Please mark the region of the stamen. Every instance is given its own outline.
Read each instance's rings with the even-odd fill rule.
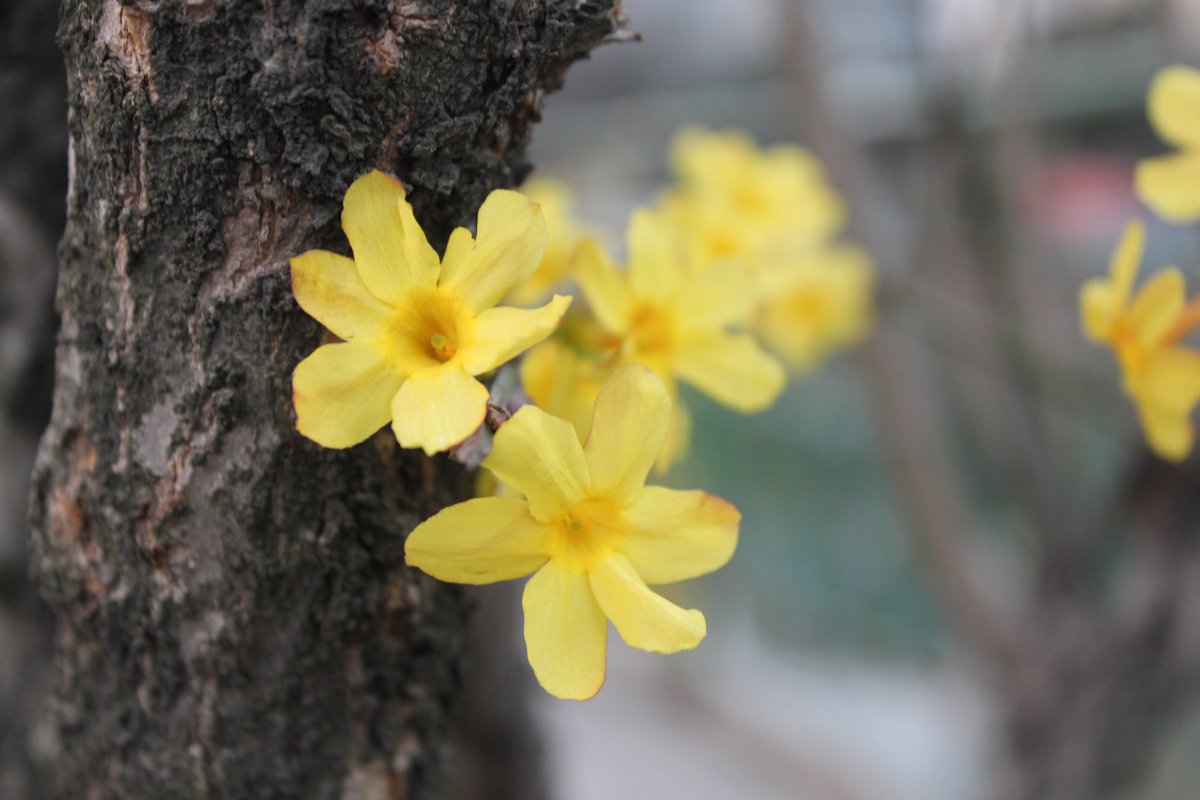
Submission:
[[[454,355],[454,349],[446,336],[440,333],[435,333],[430,337],[430,342],[434,355],[442,361],[446,361]]]

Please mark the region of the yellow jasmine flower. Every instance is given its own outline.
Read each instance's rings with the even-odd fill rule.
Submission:
[[[762,279],[764,301],[756,315],[756,328],[767,345],[798,372],[807,372],[833,350],[860,341],[869,330],[872,314],[873,271],[869,257],[859,247],[839,246],[815,251],[781,266],[764,271]]]
[[[520,285],[509,294],[507,301],[517,306],[528,307],[542,302],[567,280],[571,258],[575,248],[582,236],[582,229],[574,214],[574,198],[568,186],[560,181],[545,178],[531,180],[522,185],[520,192],[541,206],[546,225],[547,235],[545,252],[540,264],[528,281]]]
[[[779,362],[765,352],[750,334],[730,332],[731,327],[744,323],[758,298],[756,286],[739,273],[717,264],[695,267],[675,227],[661,215],[641,208],[633,214],[628,231],[629,267],[620,272],[593,240],[582,242],[576,264],[576,277],[600,327],[621,341],[621,361],[646,364],[658,373],[674,397],[675,378],[684,380],[722,404],[747,414],[765,409],[774,401],[784,386],[785,373]]]
[[[1135,182],[1138,196],[1159,215],[1169,221],[1179,223],[1200,219],[1200,71],[1184,66],[1171,66],[1160,71],[1152,81],[1147,103],[1150,121],[1161,138],[1168,143],[1179,147],[1180,151],[1169,155],[1142,159],[1137,166]]]
[[[706,636],[706,622],[700,611],[680,609],[647,586],[681,581],[713,571],[729,561],[736,547],[739,512],[725,500],[697,491],[677,491],[643,484],[665,437],[671,401],[661,381],[643,367],[628,365],[616,371],[597,396],[590,436],[582,447],[571,425],[532,406],[525,406],[499,428],[484,466],[524,497],[481,497],[449,507],[417,527],[406,541],[406,562],[443,581],[480,584],[532,575],[523,592],[524,630],[529,661],[540,684],[555,697],[582,700],[596,695],[605,680],[607,621],[611,621],[627,645],[652,652],[671,653],[693,648]]]
[[[1082,328],[1088,339],[1112,347],[1124,377],[1124,388],[1137,407],[1140,423],[1151,449],[1165,460],[1181,461],[1193,447],[1194,431],[1190,416],[1200,397],[1200,353],[1179,345],[1179,341],[1200,323],[1200,304],[1185,305],[1184,278],[1175,267],[1160,271],[1134,296],[1132,292],[1144,247],[1144,229],[1139,221],[1130,222],[1113,256],[1109,278],[1086,281],[1080,292]]]
[[[777,251],[808,247],[828,240],[844,225],[846,211],[842,201],[828,183],[818,160],[802,148],[784,145],[761,150],[749,135],[737,131],[713,132],[692,128],[681,131],[672,142],[671,161],[680,186],[664,195],[663,207],[686,231],[698,247],[702,260],[741,258],[753,269],[759,260],[773,258]]]
[[[493,308],[500,299],[530,275],[543,255],[545,232],[538,206],[514,191],[494,191],[479,211],[477,241],[464,227],[454,230],[441,263],[415,219],[400,181],[374,170],[352,183],[344,199],[342,225],[354,255],[352,259],[317,249],[291,259],[292,290],[301,307],[344,341],[322,346],[299,364],[292,379],[298,432],[324,446],[343,449],[365,440],[389,422],[402,447],[419,447],[431,454],[455,446],[475,431],[484,419],[489,392],[474,376],[487,373],[548,336],[560,322],[571,298],[556,296],[540,309]]]

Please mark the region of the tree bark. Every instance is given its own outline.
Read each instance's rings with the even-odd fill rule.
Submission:
[[[61,797],[437,798],[440,751],[458,686],[465,608],[458,593],[403,567],[403,536],[420,520],[467,491],[463,474],[447,460],[399,450],[387,431],[352,451],[325,451],[294,433],[290,373],[323,336],[292,300],[286,259],[314,247],[347,251],[337,223],[342,195],[352,179],[373,166],[392,171],[410,185],[415,212],[435,243],[472,217],[487,192],[524,176],[522,153],[545,91],[556,88],[566,67],[615,30],[618,0],[425,0],[65,0],[59,34],[67,59],[71,172],[57,303],[61,316],[53,416],[39,452],[33,503],[35,565],[45,597],[58,617],[58,685],[54,716]]]
[[[27,512],[31,473],[38,441],[51,411],[53,336],[54,249],[65,220],[66,160],[66,88],[62,59],[54,39],[58,7],[56,0],[11,0],[0,5],[0,136],[0,796],[8,800],[31,800],[47,794],[47,765],[39,758],[33,733],[47,695],[51,644],[51,620],[29,577]]]

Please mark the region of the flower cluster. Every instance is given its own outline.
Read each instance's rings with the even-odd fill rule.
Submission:
[[[768,408],[785,387],[786,368],[760,341],[802,371],[864,334],[870,318],[871,265],[858,250],[834,242],[845,212],[812,157],[794,147],[760,151],[744,136],[687,131],[673,147],[679,183],[664,193],[658,206],[634,211],[627,230],[627,266],[620,267],[572,215],[570,194],[553,181],[530,184],[524,194],[496,190],[481,206],[475,233],[457,228],[439,259],[417,223],[401,182],[376,170],[356,180],[345,196],[342,224],[354,258],[314,250],[292,259],[293,290],[299,305],[341,341],[323,345],[298,365],[292,378],[297,430],[323,447],[344,448],[360,443],[388,425],[401,446],[468,459],[481,428],[495,431],[482,465],[502,486],[499,494],[450,506],[415,528],[406,542],[407,563],[443,581],[476,584],[531,576],[524,590],[525,636],[530,663],[542,687],[559,698],[587,699],[604,683],[607,622],[633,647],[666,654],[695,647],[707,634],[703,614],[675,606],[648,587],[697,577],[725,565],[736,548],[740,513],[715,495],[644,485],[652,468],[664,470],[681,456],[691,431],[677,386],[685,382],[728,407],[747,414]],[[489,415],[489,406],[509,403],[509,394],[480,380],[526,352],[518,372],[530,404]],[[565,317],[572,298],[552,291],[576,285],[585,306]]]
[[[845,221],[845,207],[811,154],[794,146],[760,149],[746,134],[688,129],[677,135],[671,151],[676,183],[662,192],[656,207],[634,210],[626,234],[627,266],[620,268],[594,238],[582,239],[566,277],[577,282],[586,305],[548,341],[534,349],[522,363],[522,382],[534,403],[574,423],[580,436],[587,436],[592,403],[605,376],[623,364],[638,363],[652,368],[664,382],[674,402],[669,435],[656,466],[664,472],[685,453],[692,425],[676,388],[679,381],[690,385],[718,403],[742,413],[755,413],[772,405],[787,382],[782,357],[798,374],[809,371],[831,352],[860,340],[870,327],[873,268],[862,250],[835,241]]]
[[[1135,295],[1134,287],[1145,244],[1144,225],[1131,220],[1113,255],[1108,279],[1089,279],[1080,290],[1081,319],[1085,337],[1111,348],[1121,371],[1124,389],[1136,406],[1141,426],[1150,448],[1163,459],[1181,461],[1192,451],[1195,435],[1191,415],[1200,398],[1200,352],[1183,341],[1200,323],[1200,298],[1187,302],[1184,277],[1174,266],[1158,271]],[[1155,212],[1170,223],[1200,220],[1200,71],[1178,66],[1165,69],[1157,75],[1148,94],[1149,119],[1163,139],[1184,149],[1181,153],[1145,159],[1138,164],[1135,183],[1139,196]]]

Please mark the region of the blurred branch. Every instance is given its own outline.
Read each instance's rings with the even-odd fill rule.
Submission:
[[[1149,459],[1132,482],[1130,513],[1136,522],[1110,591],[1083,579],[1112,549],[1102,530],[1121,523],[1116,502],[1071,496],[1072,466],[1079,462],[1072,442],[1037,405],[1057,378],[1039,364],[1060,359],[1075,336],[1074,299],[1050,277],[1037,241],[1021,222],[1023,196],[1040,159],[1029,98],[1032,87],[1023,43],[1005,57],[1011,68],[1004,76],[995,103],[996,135],[986,149],[995,159],[974,159],[962,175],[953,161],[976,144],[965,137],[932,142],[926,194],[907,206],[921,209],[916,227],[931,237],[920,260],[933,259],[936,291],[962,292],[990,310],[981,327],[951,345],[1002,379],[991,402],[1003,411],[1001,420],[970,420],[994,427],[1013,501],[1027,511],[1043,548],[1030,550],[1040,585],[1023,600],[1027,614],[1021,621],[1008,619],[985,597],[969,557],[969,535],[981,527],[937,429],[946,411],[920,383],[920,364],[892,338],[878,333],[864,354],[897,475],[938,590],[965,637],[1000,680],[1005,757],[998,793],[1007,800],[1096,800],[1115,796],[1146,764],[1156,740],[1200,679],[1200,456],[1182,468]],[[910,262],[899,263],[870,222],[878,185],[869,163],[839,130],[823,88],[802,6],[792,6],[794,71],[805,130],[855,211],[850,233],[872,252],[883,273],[903,282],[900,296],[931,292],[912,281]],[[971,179],[993,206],[980,217],[966,219],[957,180]],[[1061,398],[1069,409],[1083,407],[1082,388],[1065,387]]]
[[[50,741],[38,732],[45,699],[50,695],[51,671],[52,619],[37,594],[29,573],[27,512],[30,478],[38,439],[50,414],[54,326],[53,299],[56,270],[54,247],[64,228],[67,169],[66,86],[63,60],[54,40],[58,8],[57,0],[5,0],[0,5],[0,159],[0,588],[0,796],[8,800],[29,800],[50,796]]]
[[[1020,636],[1012,621],[1005,618],[980,591],[973,574],[966,538],[980,527],[970,509],[965,488],[956,480],[956,472],[932,421],[936,404],[923,393],[906,359],[892,340],[876,334],[864,347],[864,359],[879,407],[886,444],[893,461],[899,489],[911,516],[915,533],[945,607],[965,636],[983,653],[1007,663],[1015,660]],[[801,110],[800,128],[825,163],[833,182],[842,190],[852,210],[849,235],[868,250],[883,274],[899,272],[893,253],[864,219],[871,214],[875,180],[851,141],[840,129],[823,87],[818,56],[803,4],[788,4],[792,60],[789,65],[796,92],[796,107]]]

